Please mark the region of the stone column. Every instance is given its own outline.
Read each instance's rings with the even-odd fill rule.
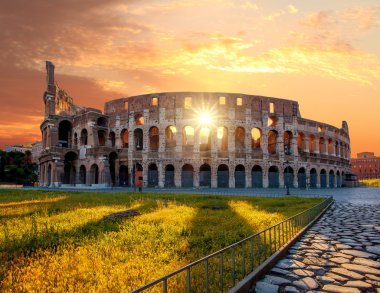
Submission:
[[[305,136],[305,140],[304,143],[305,143],[304,147],[304,151],[309,153],[309,138]]]
[[[182,171],[180,167],[177,168],[177,166],[175,166],[174,176],[175,186],[178,187],[182,187],[181,184],[181,171]]]
[[[317,170],[317,175],[316,178],[317,176],[317,181],[316,186],[317,188],[321,188],[321,187],[320,172],[319,174]]]
[[[279,171],[279,184],[280,188],[284,188],[285,186],[285,179],[286,181],[285,175],[286,177],[285,173],[284,168],[281,167],[283,166],[280,166]]]
[[[268,188],[269,184],[268,172],[268,168],[267,167],[263,167],[263,171],[262,169],[263,175],[263,188]]]
[[[213,188],[217,188],[217,165],[216,167],[212,166],[211,167],[211,187]]]
[[[160,161],[158,164],[158,185],[161,189],[162,188],[164,187],[165,179],[165,173],[164,173],[165,171],[163,165],[164,164]]]
[[[294,188],[298,188],[299,187],[298,184],[298,173],[294,173],[293,180],[293,184]]]
[[[252,186],[252,176],[251,169],[246,169],[245,174],[246,184],[246,188],[251,188]]]
[[[232,169],[229,165],[229,188],[235,188],[235,169],[233,166]]]
[[[194,167],[193,165],[194,169],[193,184],[194,187],[198,188],[199,186],[199,166]],[[198,148],[199,150],[199,145]]]

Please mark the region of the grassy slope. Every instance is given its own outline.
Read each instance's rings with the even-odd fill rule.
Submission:
[[[210,253],[250,235],[318,203],[322,199],[234,197],[170,194],[104,193],[0,190],[0,291],[99,291],[128,291]],[[105,215],[128,209],[138,209],[142,214],[136,218],[114,221],[100,221]],[[214,210],[201,208],[206,205],[218,205],[227,208],[222,210]]]

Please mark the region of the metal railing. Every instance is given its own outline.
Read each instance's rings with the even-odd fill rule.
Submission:
[[[202,258],[132,291],[134,293],[141,292],[149,289],[149,292],[217,292],[225,292],[234,287],[237,283],[254,270],[289,241],[301,230],[318,216],[333,202],[333,198],[329,197],[319,204],[311,208],[270,227],[240,241]]]

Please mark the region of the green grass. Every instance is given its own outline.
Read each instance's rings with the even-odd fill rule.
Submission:
[[[147,193],[115,193],[0,190],[0,292],[27,292],[60,292],[65,291],[80,292],[129,291],[208,254],[242,239],[252,234],[319,203],[322,199],[287,197],[277,198],[209,196],[199,195]],[[104,216],[127,209],[136,209],[142,214],[134,218],[102,221]],[[203,206],[223,206],[225,209],[208,209]]]

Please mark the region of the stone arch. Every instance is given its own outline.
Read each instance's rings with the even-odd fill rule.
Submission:
[[[334,144],[332,139],[330,137],[328,140],[328,153],[329,155],[333,155],[334,149]]]
[[[252,187],[255,188],[262,188],[263,186],[263,172],[261,166],[257,165],[254,165],[252,168],[251,172],[252,176]]]
[[[245,167],[241,164],[240,164],[235,167],[235,188],[244,188],[246,187],[245,172]]]
[[[115,132],[111,131],[109,134],[109,140],[112,148],[113,147],[114,149],[116,142],[116,137]]]
[[[52,179],[52,168],[51,164],[48,164],[47,175],[47,186],[51,186],[53,180]]]
[[[300,132],[299,131],[297,138],[297,143],[298,151],[299,153],[303,153],[305,150],[305,137],[304,133]]]
[[[158,168],[156,164],[155,163],[151,163],[148,167],[148,186],[150,187],[154,187],[158,186]]]
[[[149,129],[149,146],[151,151],[158,151],[159,147],[159,131],[158,127],[154,126]]]
[[[165,187],[175,187],[175,167],[171,164],[167,164],[165,168]]]
[[[284,170],[284,182],[285,186],[289,186],[289,188],[293,188],[294,186],[294,171],[292,167],[290,166],[286,166]]]
[[[172,149],[176,147],[176,139],[175,135],[177,131],[176,126],[171,125],[171,126],[166,127],[165,132],[165,143],[166,149]]]
[[[314,168],[313,167],[310,171],[310,188],[317,188],[317,170]]]
[[[86,184],[86,169],[85,165],[81,165],[79,169],[79,183],[82,184]]]
[[[194,168],[193,167],[191,164],[185,164],[182,166],[181,179],[181,186],[184,187],[193,187]]]
[[[138,128],[134,130],[134,136],[135,146],[135,150],[142,150],[143,148],[143,130],[140,128]]]
[[[262,132],[260,128],[252,128],[251,133],[251,146],[252,150],[260,150],[261,148],[261,140]]]
[[[69,148],[67,147],[71,147],[71,138],[72,128],[72,124],[70,121],[66,120],[62,120],[59,124],[58,131],[58,142],[59,146]]]
[[[291,144],[293,136],[292,132],[290,131],[286,131],[285,130],[283,139],[284,153],[286,155],[290,155],[291,153]]]
[[[194,128],[191,126],[184,126],[183,131],[183,145],[186,146],[193,146],[194,144]]]
[[[316,151],[316,139],[314,135],[312,134],[310,134],[309,137],[309,153],[315,153]]]
[[[107,127],[107,119],[104,117],[100,117],[98,118],[97,119],[97,125],[101,127]]]
[[[98,140],[99,146],[105,146],[106,144],[106,131],[104,130],[98,130]]]
[[[199,177],[199,186],[204,187],[211,187],[211,169],[210,165],[209,165],[205,163],[206,164],[204,164],[200,166]]]
[[[76,148],[78,144],[78,135],[76,131],[74,134],[74,147]]]
[[[329,175],[329,186],[330,188],[334,188],[335,179],[335,175],[333,170],[330,170]]]
[[[340,188],[341,186],[341,179],[340,172],[339,169],[336,173],[337,188]]]
[[[218,151],[225,152],[223,151],[228,151],[228,128],[223,126],[217,128],[217,139]]]
[[[204,127],[200,129],[199,136],[199,150],[202,151],[207,151],[211,150],[211,132],[210,128]]]
[[[80,145],[87,145],[88,143],[88,133],[86,128],[85,128],[81,130],[80,139]]]
[[[93,184],[99,184],[99,168],[97,164],[93,164],[90,169],[90,181],[91,179],[90,183]]]
[[[135,125],[144,125],[144,116],[140,113],[137,114],[136,113],[134,117]]]
[[[337,140],[335,143],[335,156],[339,156],[339,143]]]
[[[127,129],[123,129],[121,132],[122,147],[124,148],[128,148],[129,146],[129,131]]]
[[[279,188],[279,170],[277,166],[271,166],[268,170],[268,174],[269,188]]]
[[[326,148],[325,141],[324,137],[320,137],[319,140],[319,151],[321,154],[325,154],[326,152]]]
[[[277,139],[278,135],[277,131],[273,130],[270,130],[268,133],[268,154],[271,155],[277,154]]]
[[[245,148],[245,129],[242,127],[237,127],[235,130],[235,149],[239,151],[243,151]]]
[[[229,186],[229,168],[226,164],[222,164],[218,166],[217,173],[217,187],[220,188],[228,188]]]
[[[76,170],[74,162],[75,161],[78,159],[78,155],[74,152],[69,151],[69,152],[66,153],[64,157],[64,174],[62,182],[65,184],[75,185],[76,177]]]
[[[121,165],[119,168],[119,185],[122,186],[130,186],[130,180],[128,172],[128,167],[124,165]]]
[[[327,173],[325,169],[321,169],[320,172],[320,182],[321,188],[327,188]]]
[[[116,152],[111,152],[108,157],[109,157],[109,167],[110,171],[111,181],[112,186],[115,186],[116,184],[116,161],[118,158],[118,156]]]
[[[302,168],[299,168],[297,176],[298,182],[298,187],[304,189],[306,189],[307,185],[306,173],[306,169],[304,167],[300,167]]]

